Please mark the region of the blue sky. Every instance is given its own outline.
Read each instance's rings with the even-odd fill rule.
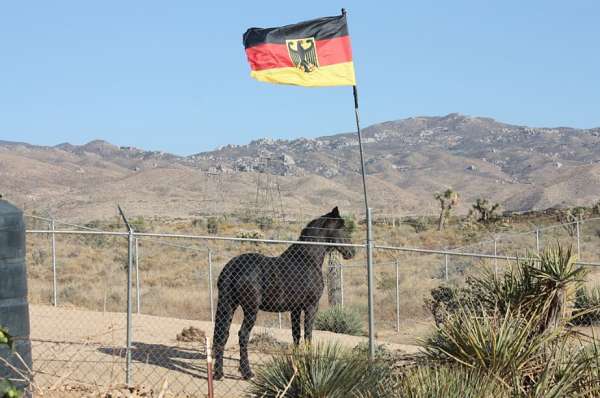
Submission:
[[[303,88],[263,84],[250,79],[240,36],[250,26],[270,27],[338,13],[341,6],[347,7],[357,74],[363,125],[420,115],[442,115],[453,112],[492,117],[506,122],[539,126],[600,127],[600,54],[598,50],[600,1],[421,1],[417,2],[333,1],[246,1],[242,2],[162,1],[53,1],[35,2],[4,2],[0,4],[0,139],[52,145],[67,141],[78,145],[97,138],[118,144],[185,154],[208,150],[229,143],[241,144],[260,137],[286,138],[313,137],[354,130],[351,88]]]

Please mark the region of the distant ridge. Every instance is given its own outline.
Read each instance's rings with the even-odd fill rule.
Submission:
[[[358,212],[361,208],[358,150],[355,133],[341,133],[312,139],[302,138],[290,140],[257,139],[245,145],[226,145],[215,150],[183,156],[131,147],[119,147],[102,140],[95,140],[83,145],[64,143],[51,147],[0,140],[0,163],[4,195],[31,208],[51,210],[70,218],[103,218],[114,214],[114,202],[128,203],[136,214],[188,217],[200,214],[235,211],[253,205],[256,195],[257,175],[271,173],[279,187],[283,206],[292,209],[301,208],[308,213],[317,212],[333,204]],[[376,124],[364,129],[367,170],[373,205],[379,211],[398,214],[432,213],[437,210],[432,194],[449,186],[461,193],[460,211],[465,212],[478,196],[500,202],[504,210],[526,210],[589,204],[600,199],[600,129],[538,128],[506,124],[491,119],[453,113],[442,117],[415,117]]]

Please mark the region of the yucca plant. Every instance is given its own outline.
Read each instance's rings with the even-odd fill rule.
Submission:
[[[600,286],[596,286],[588,290],[586,287],[580,287],[576,292],[572,323],[576,325],[594,325],[600,323]]]
[[[565,248],[558,244],[554,249],[546,250],[540,255],[539,267],[532,267],[532,272],[538,286],[538,296],[530,298],[529,303],[541,309],[546,318],[541,321],[543,321],[543,329],[555,328],[570,318],[576,290],[584,280],[587,270],[581,267],[576,267],[576,255],[573,254],[571,247]]]
[[[353,355],[352,352],[336,344],[324,344],[302,345],[288,354],[277,355],[257,371],[256,377],[252,379],[249,391],[250,396],[266,398],[347,398],[363,394],[368,394],[369,389],[375,388],[381,376],[375,367],[361,355]]]
[[[525,382],[525,389],[514,388],[513,395],[531,398],[547,398],[580,397],[591,398],[600,396],[600,356],[596,342],[588,346],[574,345],[568,339],[563,339],[549,349],[546,350],[538,372]]]
[[[459,366],[446,366],[421,367],[410,370],[401,377],[396,390],[391,393],[394,395],[380,395],[380,397],[425,398],[510,398],[510,389],[492,377],[480,371]]]
[[[576,266],[576,258],[571,249],[558,245],[546,250],[540,255],[530,254],[527,259],[518,260],[515,265],[501,275],[497,275],[488,270],[477,276],[470,278],[468,282],[468,296],[486,310],[513,311],[520,311],[524,317],[539,319],[538,331],[542,332],[546,330],[556,328],[570,320],[576,291],[584,279],[587,272],[584,268]]]
[[[451,316],[445,323],[438,327],[434,334],[423,342],[424,351],[427,357],[433,360],[453,363],[484,372],[504,381],[506,385],[510,385],[513,374],[526,375],[535,373],[544,348],[560,337],[560,333],[537,333],[536,329],[540,321],[539,316],[526,318],[521,313],[508,310],[503,313],[496,311],[491,314],[484,313],[480,310],[464,306]]]

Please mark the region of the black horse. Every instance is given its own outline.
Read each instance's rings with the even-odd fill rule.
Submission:
[[[313,323],[324,287],[322,264],[327,253],[333,250],[338,250],[346,260],[355,256],[355,249],[351,246],[320,245],[296,243],[292,245],[278,257],[269,257],[256,253],[248,253],[237,256],[226,264],[219,276],[218,283],[219,296],[213,340],[215,355],[215,379],[223,378],[223,351],[229,336],[229,331],[233,315],[238,306],[243,307],[244,319],[239,332],[240,358],[240,371],[245,380],[253,377],[248,358],[248,340],[259,310],[271,312],[291,312],[292,334],[294,344],[299,344],[301,332],[300,319],[304,310],[304,337],[307,342],[311,340]],[[305,242],[350,243],[344,228],[344,222],[336,206],[331,212],[313,220],[302,230],[299,241]]]

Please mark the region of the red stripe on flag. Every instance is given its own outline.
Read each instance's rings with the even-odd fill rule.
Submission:
[[[352,54],[350,40],[350,36],[344,36],[336,38],[316,41],[318,59],[321,66],[323,66],[352,61]]]
[[[290,58],[285,44],[263,44],[246,49],[247,58],[252,70],[260,70],[294,66]]]
[[[256,71],[261,70],[294,66],[289,56],[287,48],[285,44],[262,44],[246,49],[247,58],[252,70]],[[317,55],[320,65],[323,66],[352,61],[352,54],[349,35],[336,38],[316,41],[317,51]]]

